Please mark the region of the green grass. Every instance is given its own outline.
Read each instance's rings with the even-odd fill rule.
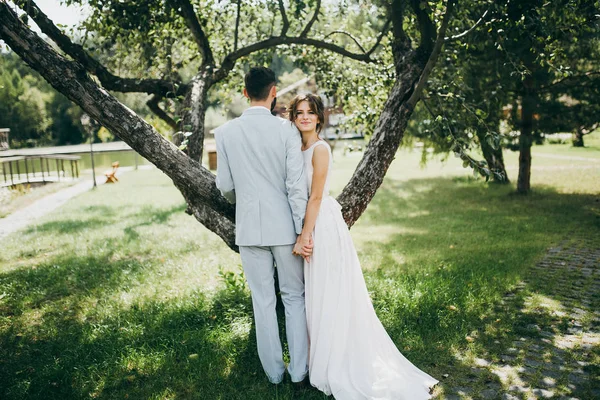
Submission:
[[[579,157],[591,157],[600,160],[600,130],[596,130],[595,132],[584,136],[584,143],[585,147],[581,148],[572,147],[571,143],[539,146],[534,146],[532,149],[533,152],[544,153],[553,153],[563,155],[569,155]]]
[[[156,171],[140,171],[124,174],[117,185],[104,185],[73,200],[32,227],[4,239],[0,259],[0,397],[10,399],[124,398],[135,399],[293,399],[291,386],[273,387],[265,379],[256,352],[250,297],[241,277],[239,257],[186,213],[184,201],[167,177]],[[501,298],[531,272],[531,268],[551,246],[568,237],[587,237],[593,245],[599,246],[600,211],[598,170],[580,168],[592,163],[553,158],[546,168],[532,171],[534,193],[525,197],[512,194],[514,188],[475,181],[454,157],[444,162],[434,160],[421,170],[418,152],[400,151],[382,187],[352,231],[376,310],[395,343],[410,360],[436,377],[449,374],[444,386],[469,381],[472,366],[463,355],[493,354],[523,332],[513,328],[512,310],[497,307]],[[336,154],[333,190],[339,192],[361,156]],[[299,398],[324,399],[320,392],[309,391]],[[510,178],[515,181],[514,157],[508,156]]]

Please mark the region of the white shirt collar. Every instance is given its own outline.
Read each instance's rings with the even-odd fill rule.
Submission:
[[[246,109],[247,110],[259,110],[264,109],[270,112],[271,111],[267,108],[263,106],[252,106]]]

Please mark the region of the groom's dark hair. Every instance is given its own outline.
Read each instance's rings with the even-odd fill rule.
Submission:
[[[268,97],[270,89],[276,84],[275,74],[271,69],[264,67],[252,67],[244,77],[245,87],[248,94],[251,100],[264,100]]]

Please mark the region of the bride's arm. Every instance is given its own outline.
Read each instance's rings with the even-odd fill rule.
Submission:
[[[314,148],[312,157],[313,173],[311,187],[311,194],[308,201],[307,206],[303,229],[301,234],[298,239],[294,252],[301,254],[301,248],[309,245],[319,211],[323,195],[329,164],[329,153],[327,147],[318,145]]]

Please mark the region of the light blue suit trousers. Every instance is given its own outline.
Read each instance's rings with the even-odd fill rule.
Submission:
[[[290,355],[289,373],[294,383],[303,380],[308,371],[308,338],[305,309],[303,263],[302,258],[292,255],[292,249],[298,235],[301,231],[308,197],[308,185],[303,169],[304,163],[301,151],[300,134],[290,122],[273,116],[265,107],[251,107],[239,118],[233,120],[215,130],[218,160],[216,185],[227,200],[236,204],[236,243],[239,247],[246,279],[251,290],[256,328],[258,354],[269,380],[273,383],[281,382],[285,369],[275,307],[276,299],[274,276],[276,264],[282,299],[285,307],[286,333]]]
[[[308,338],[305,308],[303,263],[300,257],[292,255],[293,245],[283,245],[266,247],[252,246],[240,246],[240,253],[245,275],[251,290],[256,329],[257,345],[259,357],[270,382],[277,383],[282,381],[285,369],[276,313],[276,294],[274,288],[274,271],[273,260],[276,264],[281,295],[285,309],[286,333],[290,356],[288,371],[293,382],[303,381],[308,372]]]

